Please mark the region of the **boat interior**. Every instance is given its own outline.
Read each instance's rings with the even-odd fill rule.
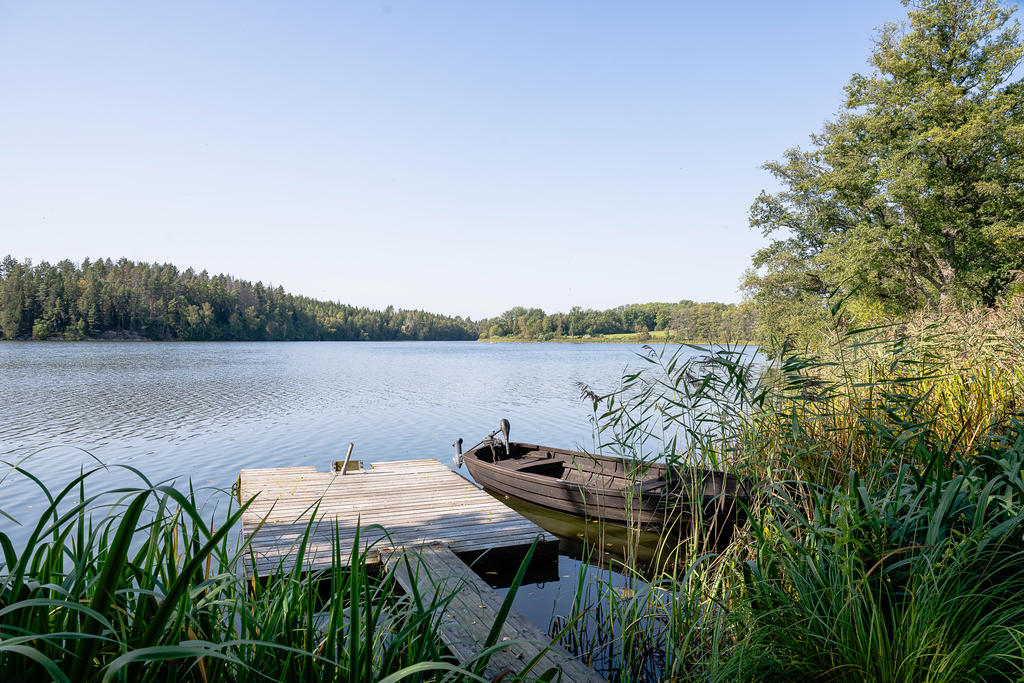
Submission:
[[[644,464],[627,471],[627,463],[617,458],[543,447],[530,444],[511,443],[511,455],[506,454],[504,444],[495,444],[493,451],[489,448],[481,448],[476,456],[482,460],[520,473],[533,474],[586,486],[605,488],[624,488],[627,484],[638,485],[643,492],[659,493],[671,483],[665,476],[665,467],[658,464]]]
[[[661,463],[643,463],[635,466],[619,458],[514,442],[510,443],[509,454],[501,441],[475,449],[478,459],[521,473],[532,474],[573,483],[582,486],[616,489],[635,486],[644,494],[657,494],[703,489],[703,496],[734,495],[737,491],[737,478],[726,473],[695,468],[681,471],[670,471]]]

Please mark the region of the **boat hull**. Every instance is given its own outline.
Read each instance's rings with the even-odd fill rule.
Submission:
[[[511,496],[569,514],[623,524],[661,525],[692,520],[699,506],[704,521],[724,528],[733,526],[744,513],[739,500],[746,495],[738,479],[732,475],[693,468],[680,475],[657,463],[636,465],[619,458],[515,442],[508,445],[512,454],[505,453],[504,443],[486,443],[464,454],[464,461],[474,479],[488,491]]]

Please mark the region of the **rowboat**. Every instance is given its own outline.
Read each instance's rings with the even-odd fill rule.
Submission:
[[[502,420],[502,429],[494,432],[464,454],[461,449],[462,439],[455,442],[457,466],[464,463],[475,481],[490,492],[511,496],[570,514],[622,524],[663,525],[671,521],[692,520],[699,510],[704,523],[713,524],[723,531],[743,519],[750,486],[734,474],[698,468],[675,468],[659,462],[638,462],[622,458],[508,440],[508,420]]]

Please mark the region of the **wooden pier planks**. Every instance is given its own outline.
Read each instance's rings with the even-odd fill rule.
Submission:
[[[364,548],[400,547],[409,548],[437,542],[448,544],[455,553],[530,544],[538,536],[545,542],[557,542],[552,536],[434,459],[375,463],[368,469],[342,475],[304,467],[242,470],[239,477],[239,500],[255,499],[242,517],[242,532],[250,540],[256,562],[247,568],[258,576],[291,565],[296,544],[312,521],[314,527],[306,553],[307,569],[327,568],[332,560],[331,541],[336,525],[345,551],[341,560],[347,563],[357,524]]]
[[[537,537],[547,544],[557,544],[557,539],[434,459],[371,464],[369,469],[339,474],[303,467],[241,470],[237,492],[240,502],[255,498],[242,517],[242,534],[251,541],[255,564],[246,568],[258,576],[293,568],[296,545],[310,524],[314,525],[305,553],[308,569],[328,568],[332,561],[332,541],[337,528],[343,550],[351,548],[358,525],[362,547],[370,547],[372,559],[382,557],[407,592],[416,581],[416,589],[428,602],[437,591],[458,591],[442,617],[441,634],[452,653],[465,662],[481,651],[503,599],[454,554],[530,545]],[[550,638],[513,608],[506,620],[498,642],[509,645],[491,656],[486,675],[492,679],[503,671],[519,672],[550,643]],[[552,668],[560,669],[564,681],[598,681],[603,679],[555,645],[543,654],[529,675],[537,676]],[[347,552],[341,555],[342,562],[351,561]]]
[[[503,599],[482,580],[447,547],[441,544],[433,544],[408,553],[396,553],[387,558],[386,565],[407,592],[417,591],[424,603],[429,604],[439,592],[442,596],[456,593],[442,615],[439,625],[440,634],[454,655],[465,664],[482,651]],[[507,616],[498,640],[499,644],[507,643],[506,647],[490,656],[484,676],[488,680],[495,680],[502,672],[525,673],[527,678],[534,678],[553,668],[561,669],[563,681],[604,681],[597,673],[573,658],[556,645],[550,645],[552,639],[513,608]],[[529,672],[522,671],[544,648],[548,648]]]

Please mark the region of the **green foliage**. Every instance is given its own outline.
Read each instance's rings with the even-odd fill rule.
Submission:
[[[1018,599],[1024,590],[1024,478],[1024,433],[1017,427],[1017,444],[1002,442],[960,463],[956,474],[939,468],[926,471],[904,464],[894,475],[883,465],[878,481],[865,481],[852,472],[846,485],[824,490],[812,488],[801,496],[781,486],[751,526],[756,539],[754,559],[746,567],[744,586],[747,594],[732,617],[744,633],[722,674],[730,680],[941,681],[1016,681],[1024,672],[1024,607]]]
[[[678,303],[649,303],[628,305],[602,311],[574,307],[567,313],[546,314],[542,309],[511,308],[496,318],[481,321],[480,330],[486,330],[489,337],[508,337],[526,340],[546,340],[565,337],[611,337],[615,335],[629,335],[640,342],[652,339],[651,331],[671,331],[674,338],[694,341],[719,342],[744,342],[753,340],[756,314],[752,304],[699,303],[684,299]]]
[[[338,340],[466,340],[478,338],[478,326],[468,319],[393,308],[377,311],[287,294],[282,288],[239,280],[227,275],[210,275],[190,269],[179,271],[174,265],[138,263],[126,260],[85,260],[79,267],[66,259],[56,264],[20,262],[9,256],[0,263],[0,339],[45,338],[81,339],[86,337],[145,338],[156,340]]]
[[[32,338],[38,340],[45,340],[54,335],[48,323],[44,320],[36,320],[32,326]]]
[[[1024,301],[1018,298],[994,310],[918,318],[893,327],[851,329],[841,304],[831,302],[829,332],[816,355],[785,350],[765,368],[751,355],[729,347],[646,352],[641,369],[624,376],[618,389],[593,399],[601,448],[642,462],[663,459],[680,467],[698,465],[750,475],[760,483],[745,527],[717,552],[694,533],[662,551],[679,556],[644,590],[624,602],[608,580],[589,590],[586,603],[601,613],[602,626],[572,636],[589,652],[609,652],[622,642],[633,646],[617,655],[623,663],[622,681],[660,661],[659,676],[676,680],[872,680],[887,681],[1020,680],[1024,670],[1024,497]]]
[[[380,680],[443,681],[482,680],[470,670],[486,660],[488,649],[467,663],[452,660],[438,634],[438,625],[454,593],[441,587],[430,600],[403,594],[393,574],[373,569],[374,546],[364,547],[357,533],[350,546],[343,546],[336,527],[307,525],[277,568],[256,580],[241,570],[251,551],[240,534],[240,518],[248,504],[236,505],[226,491],[217,492],[203,510],[193,490],[149,483],[138,471],[139,485],[91,493],[86,483],[102,476],[106,466],[84,472],[61,490],[49,490],[22,466],[14,465],[0,479],[23,475],[40,487],[40,518],[28,521],[29,539],[17,547],[6,532],[0,531],[0,676],[3,680],[112,681],[363,681]],[[329,570],[304,571],[312,559],[307,550],[312,534],[330,537],[334,564]],[[501,629],[504,613],[494,622],[495,633]],[[226,511],[210,512],[226,502]],[[0,510],[6,522],[16,522]],[[341,557],[352,556],[345,567]]]
[[[872,72],[851,77],[840,114],[811,139],[811,149],[788,149],[783,159],[764,166],[783,185],[779,193],[762,193],[750,209],[750,222],[766,235],[783,234],[757,253],[744,285],[768,314],[761,317],[765,336],[807,331],[808,339],[826,318],[823,301],[838,288],[850,289],[877,316],[895,316],[944,302],[992,305],[1024,270],[1024,90],[1016,73],[1024,55],[1012,9],[992,0],[925,0],[912,6],[907,23],[882,27],[871,58]]]

